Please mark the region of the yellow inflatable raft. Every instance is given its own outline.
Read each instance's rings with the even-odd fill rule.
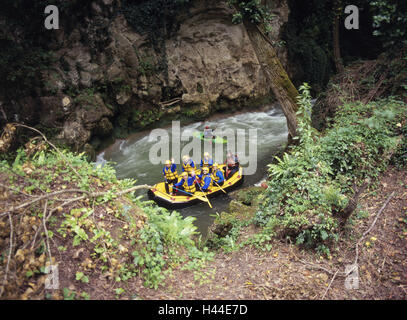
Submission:
[[[242,167],[239,167],[239,170],[232,175],[228,180],[225,180],[224,184],[220,187],[214,184],[212,188],[209,192],[204,193],[200,191],[196,191],[193,196],[179,195],[174,196],[170,194],[166,193],[165,186],[165,182],[161,182],[153,186],[153,188],[148,191],[148,195],[149,199],[153,200],[159,205],[171,209],[186,207],[188,206],[207,201],[205,197],[212,198],[221,194],[224,193],[221,189],[222,188],[225,192],[227,192],[239,186],[243,183],[243,172]],[[221,164],[223,165],[219,165],[219,169],[224,173],[225,164]],[[196,174],[199,175],[201,170],[196,170]],[[170,184],[170,192],[172,191],[172,187]],[[180,177],[178,181],[180,181]]]

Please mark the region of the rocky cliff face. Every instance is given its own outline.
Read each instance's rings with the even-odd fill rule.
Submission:
[[[88,7],[89,13],[77,20],[69,22],[71,27],[54,31],[49,47],[54,53],[53,63],[41,72],[41,86],[27,96],[14,96],[9,92],[0,94],[1,114],[9,121],[23,121],[28,123],[61,128],[58,137],[76,149],[89,148],[88,142],[92,140],[97,148],[97,141],[112,134],[113,130],[119,135],[125,135],[127,129],[142,128],[164,118],[191,117],[202,118],[214,111],[263,103],[265,99],[270,99],[270,87],[262,71],[243,25],[235,25],[231,23],[232,9],[223,1],[193,1],[188,10],[179,14],[176,18],[179,27],[163,41],[159,48],[153,45],[148,36],[136,33],[120,12],[121,4],[119,0],[93,0]],[[275,17],[272,40],[278,40],[281,25],[288,20],[288,7],[286,1],[280,1],[274,9]],[[285,64],[285,49],[279,49],[280,58]]]

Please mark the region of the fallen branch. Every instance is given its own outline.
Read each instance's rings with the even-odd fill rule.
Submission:
[[[51,216],[52,214],[60,208],[77,201],[83,200],[87,198],[85,195],[76,198],[68,199],[67,201],[51,210],[47,218],[47,221]],[[138,185],[122,191],[116,193],[116,196],[121,196],[139,189],[151,189],[152,187],[153,186],[145,185]],[[109,191],[105,192],[88,193],[88,198],[96,198],[102,196],[103,196],[109,193]]]
[[[9,265],[13,248],[13,239],[14,233],[12,219],[12,218],[9,212],[8,214],[10,226],[10,242],[8,258],[3,281],[3,284],[0,291],[0,297],[3,295],[5,286],[6,285],[9,269]]]
[[[46,201],[44,206],[43,219],[43,226],[46,239],[46,245],[48,253],[50,264],[50,268],[52,264],[52,257],[49,242],[49,238],[48,231],[46,225],[47,220],[46,219],[46,215],[48,203],[48,201]]]
[[[331,275],[335,275],[333,274],[335,273],[323,267],[316,264],[311,263],[300,259],[298,259],[301,263],[306,264],[310,266],[315,269],[319,269],[322,270]]]
[[[359,246],[362,241],[366,236],[373,228],[377,221],[379,217],[395,194],[394,190],[388,197],[383,205],[376,215],[376,216],[373,222],[370,227],[366,230],[358,241],[356,245],[356,255],[354,263],[354,267],[348,272],[350,273],[354,270],[358,261],[359,255]]]
[[[65,193],[85,193],[90,194],[90,192],[88,191],[83,190],[79,189],[69,189],[65,190],[62,190],[50,193],[37,197],[34,199],[30,201],[24,203],[16,207],[12,207],[6,211],[1,213],[0,212],[0,217],[10,212],[13,212],[31,205],[39,201],[50,198],[57,195]]]
[[[162,108],[170,106],[182,100],[182,98],[175,98],[167,101],[161,102],[159,102],[159,104]]]
[[[41,135],[45,142],[49,144],[52,148],[56,150],[60,156],[64,159],[65,162],[80,179],[82,179],[81,175],[80,175],[70,163],[63,153],[53,144],[49,141],[43,133],[36,129],[32,127],[25,125],[17,123],[13,123],[12,125],[13,125],[16,127],[21,127],[29,129],[36,132]]]
[[[355,193],[351,199],[350,199],[348,204],[344,209],[341,215],[342,225],[343,226],[347,220],[351,215],[354,211],[356,209],[358,200],[360,196],[365,190],[370,182],[368,178],[358,190],[355,190]]]
[[[374,220],[370,226],[361,236],[356,244],[355,251],[356,249],[355,261],[354,259],[353,267],[351,268],[346,272],[342,272],[339,274],[346,277],[350,274],[357,268],[357,265],[359,257],[359,246],[368,233],[372,230],[381,214],[387,206],[390,201],[393,197],[394,197],[395,193],[394,190],[387,198],[385,202],[380,209],[376,215],[375,219]],[[339,272],[339,268],[336,273],[334,275],[330,283],[330,284],[322,297],[323,300],[325,297],[334,280]]]
[[[340,269],[338,269],[332,278],[329,284],[329,285],[326,290],[321,299],[323,300],[324,299],[332,284],[334,280]]]
[[[26,193],[19,190],[5,185],[1,183],[0,182],[0,187],[2,187],[6,189],[8,189],[14,192],[17,192],[23,195],[30,197],[34,197],[35,196]]]
[[[117,196],[121,196],[128,193],[141,189],[150,189],[154,187],[145,184],[143,185],[134,186],[128,189],[121,191],[116,194]],[[109,192],[101,192],[97,193],[93,193],[92,192],[91,197],[97,197],[102,196],[108,193]]]
[[[100,192],[90,193],[89,191],[78,189],[68,189],[66,190],[62,190],[55,192],[46,194],[30,201],[24,203],[16,207],[12,207],[4,212],[0,213],[0,218],[7,214],[26,207],[35,203],[39,201],[53,197],[53,196],[65,193],[83,193],[87,194],[89,198],[95,198],[106,195],[110,191],[104,192]],[[153,186],[145,185],[138,185],[140,186],[135,186],[117,193],[116,196],[121,196],[139,189],[151,189]],[[58,207],[62,207],[67,204],[86,198],[84,195],[80,197],[71,199],[64,204]]]
[[[81,201],[79,200],[83,200],[87,197],[85,196],[80,196],[82,197],[73,198],[66,201],[60,205],[56,207],[51,210],[50,209],[49,216],[47,217],[47,221],[51,216],[52,214],[60,208],[62,208],[74,202]]]

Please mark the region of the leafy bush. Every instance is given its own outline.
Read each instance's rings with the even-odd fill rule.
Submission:
[[[164,208],[160,208],[155,205],[145,205],[144,210],[148,218],[148,225],[139,231],[140,237],[135,241],[139,248],[138,250],[133,252],[134,260],[134,264],[142,269],[142,273],[145,280],[145,285],[156,288],[165,278],[165,273],[164,269],[169,269],[172,265],[185,261],[185,256],[179,253],[184,248],[192,252],[198,251],[192,238],[197,228],[193,225],[194,217],[188,217],[183,219],[177,211],[170,212]]]
[[[393,164],[400,168],[407,167],[407,123],[405,120],[404,124],[400,123],[397,123],[396,126],[399,127],[399,132],[402,137],[401,143],[400,144],[397,150],[391,160]]]
[[[334,178],[343,175],[349,180],[353,178],[358,179],[363,179],[369,176],[376,177],[379,172],[386,165],[386,161],[381,161],[384,153],[388,151],[394,146],[397,120],[402,115],[400,108],[402,103],[397,101],[392,98],[365,105],[359,102],[344,105],[337,112],[335,123],[326,135],[321,138],[321,143],[324,147],[322,157],[332,169]]]
[[[87,162],[83,154],[79,155],[63,150],[64,160],[59,153],[40,148],[41,144],[31,148],[19,149],[16,157],[12,162],[0,161],[0,176],[6,180],[16,195],[27,194],[32,197],[55,191],[73,188],[92,192],[97,188],[103,187],[104,193],[90,201],[77,201],[70,207],[58,208],[57,213],[49,221],[48,234],[51,239],[55,233],[62,241],[55,250],[64,251],[68,248],[76,251],[86,249],[91,259],[88,263],[117,282],[125,281],[139,275],[145,282],[146,286],[157,288],[171,270],[176,266],[184,262],[186,266],[193,266],[197,269],[214,255],[205,249],[200,249],[193,239],[197,228],[193,225],[194,217],[183,218],[178,212],[171,212],[156,205],[151,201],[144,201],[133,192],[119,198],[116,193],[134,186],[136,181],[132,179],[118,180],[112,166],[108,164],[102,166]],[[92,282],[92,276],[98,273],[90,273],[86,268],[79,266],[73,275],[74,279],[85,283]],[[42,215],[43,209],[33,206],[30,210],[32,216]],[[55,206],[55,199],[51,198],[49,206]],[[24,279],[28,278],[24,270]],[[36,229],[29,227],[30,232]],[[71,168],[77,171],[77,176]],[[21,227],[16,223],[15,228]]]
[[[248,1],[244,0],[228,0],[228,4],[231,6],[235,6],[239,11],[233,15],[232,19],[232,23],[237,24],[242,23],[244,19],[248,19],[251,23],[255,24],[259,24],[263,23],[267,33],[271,31],[271,22],[273,18],[274,14],[271,14],[270,9],[266,6],[262,5],[261,0],[252,0]]]
[[[54,57],[53,53],[38,47],[31,47],[29,51],[22,45],[8,40],[0,39],[0,44],[2,48],[0,52],[0,73],[1,77],[0,81],[1,93],[4,89],[4,94],[8,95],[12,94],[8,91],[16,91],[20,94],[25,93],[29,93],[35,85],[41,86],[41,81],[42,79],[41,72],[48,69],[50,64],[54,61]],[[5,88],[13,88],[13,90],[8,90]]]
[[[292,147],[289,153],[285,153],[281,159],[277,157],[277,163],[269,165],[269,185],[264,200],[255,216],[255,222],[266,227],[264,232],[276,235],[294,237],[297,243],[315,247],[328,253],[326,245],[338,239],[338,222],[336,218],[349,202],[346,195],[350,193],[350,187],[355,181],[359,182],[368,177],[374,179],[385,168],[388,159],[384,156],[396,145],[397,123],[405,112],[405,105],[392,97],[365,105],[359,102],[344,104],[340,109],[331,128],[322,136],[311,126],[310,111],[311,105],[309,88],[306,84],[301,87],[299,118],[299,145]]]
[[[373,13],[373,19],[374,35],[380,37],[384,42],[384,46],[390,46],[399,45],[402,43],[407,44],[407,33],[405,27],[407,23],[407,3],[403,0],[377,0],[370,3]]]

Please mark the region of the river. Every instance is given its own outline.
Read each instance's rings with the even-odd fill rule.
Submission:
[[[181,126],[181,132],[197,130],[202,131],[206,124],[212,128],[233,129],[243,129],[247,132],[245,136],[245,147],[247,156],[250,143],[257,143],[257,168],[254,174],[247,175],[241,188],[255,185],[265,178],[267,174],[267,165],[287,140],[287,132],[286,120],[281,109],[273,105],[263,107],[260,111],[244,112],[225,115],[215,115],[203,122],[198,122]],[[149,159],[150,149],[157,141],[149,141],[150,130],[136,133],[125,139],[118,140],[98,154],[97,163],[113,162],[118,178],[132,178],[137,179],[138,184],[147,184],[152,185],[163,180],[162,170],[163,164],[152,164]],[[195,224],[202,235],[206,235],[208,227],[213,221],[214,215],[227,209],[230,199],[228,195],[223,194],[210,200],[214,208],[210,209],[206,202],[178,210],[184,217],[193,215],[196,219]],[[248,134],[249,129],[257,129],[257,140]],[[171,138],[172,126],[164,128]],[[184,146],[189,142],[181,142],[181,151]],[[222,147],[226,152],[227,144]],[[146,195],[146,190],[140,193]],[[182,171],[178,165],[178,172]],[[253,162],[248,164],[253,167]],[[202,153],[204,148],[202,143]]]

